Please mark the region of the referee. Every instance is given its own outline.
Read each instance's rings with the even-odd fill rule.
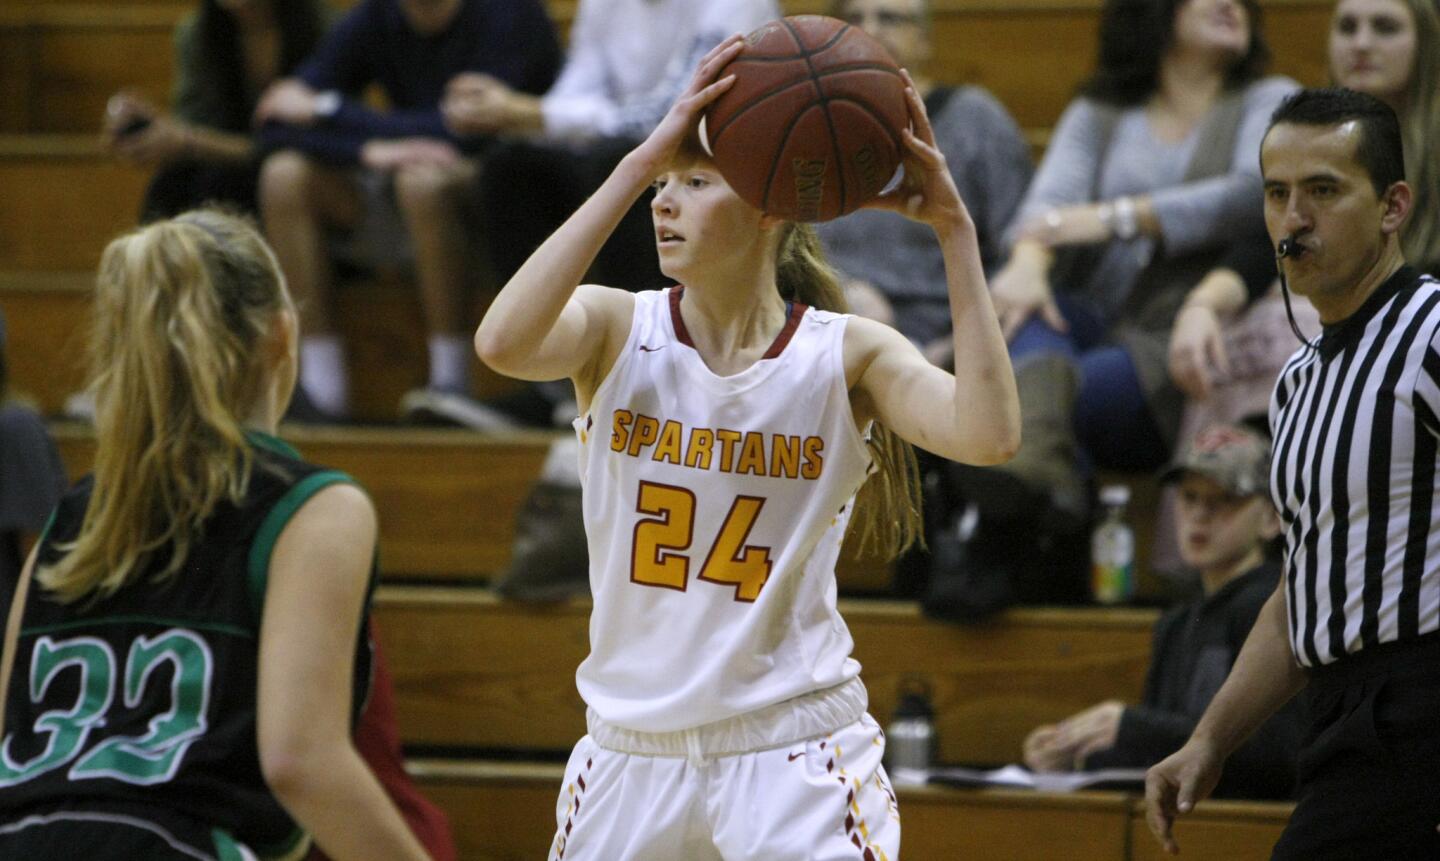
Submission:
[[[1267,229],[1273,241],[1295,246],[1280,263],[1293,291],[1310,299],[1325,326],[1321,337],[1290,358],[1276,384],[1269,415],[1274,436],[1270,491],[1283,518],[1286,552],[1285,576],[1263,609],[1227,680],[1183,748],[1150,770],[1146,788],[1148,825],[1169,852],[1178,852],[1171,824],[1215,787],[1225,760],[1265,718],[1303,689],[1311,719],[1299,760],[1299,801],[1273,853],[1276,859],[1440,859],[1440,559],[1437,519],[1437,445],[1440,441],[1440,284],[1405,265],[1398,238],[1413,201],[1404,179],[1401,133],[1392,109],[1372,97],[1341,89],[1302,90],[1277,108],[1261,148]]]

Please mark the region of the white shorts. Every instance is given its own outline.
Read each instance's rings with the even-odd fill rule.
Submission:
[[[882,765],[884,734],[867,713],[857,721],[822,736],[769,749],[707,758],[626,753],[600,747],[589,734],[580,740],[570,758],[557,805],[558,830],[550,851],[550,861],[895,861],[899,858],[900,822],[895,797]]]

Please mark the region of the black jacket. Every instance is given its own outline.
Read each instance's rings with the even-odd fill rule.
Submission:
[[[1085,768],[1149,767],[1177,750],[1185,743],[1209,703],[1224,682],[1261,609],[1276,587],[1279,575],[1279,564],[1271,559],[1231,581],[1214,594],[1168,610],[1156,624],[1142,704],[1125,708],[1114,747],[1088,757]],[[1293,797],[1296,775],[1296,759],[1303,727],[1298,702],[1292,702],[1271,718],[1227,760],[1216,796],[1284,799]]]

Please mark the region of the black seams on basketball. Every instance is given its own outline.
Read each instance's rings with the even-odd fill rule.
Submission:
[[[880,193],[900,165],[903,143],[900,132],[909,122],[901,71],[880,43],[859,29],[833,18],[803,14],[774,21],[748,35],[744,49],[719,74],[735,74],[735,84],[709,107],[705,117],[705,136],[719,171],[741,198],[765,212],[791,221],[825,221],[849,213]]]

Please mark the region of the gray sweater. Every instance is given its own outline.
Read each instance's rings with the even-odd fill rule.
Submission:
[[[1028,146],[1014,120],[994,97],[981,88],[968,86],[933,92],[927,101],[936,138],[964,201],[975,222],[985,269],[990,272],[1003,257],[1002,234],[1017,209],[1032,171]],[[887,211],[863,210],[819,226],[818,231],[830,262],[846,277],[869,282],[892,301],[898,330],[920,345],[949,333],[951,323],[942,253],[932,228]]]
[[[1187,138],[1177,143],[1159,140],[1152,134],[1143,105],[1121,110],[1113,129],[1107,156],[1103,151],[1105,125],[1101,107],[1087,98],[1076,99],[1065,109],[1023,204],[1006,237],[1012,243],[1018,225],[1049,208],[1094,202],[1111,199],[1126,195],[1150,195],[1164,240],[1141,237],[1129,242],[1111,242],[1087,283],[1060,286],[1103,319],[1112,321],[1139,273],[1156,253],[1176,256],[1205,249],[1221,249],[1249,234],[1264,231],[1259,162],[1259,146],[1275,107],[1299,85],[1285,77],[1273,76],[1252,83],[1243,94],[1243,114],[1228,174],[1190,182],[1183,181],[1205,123],[1199,123]]]

